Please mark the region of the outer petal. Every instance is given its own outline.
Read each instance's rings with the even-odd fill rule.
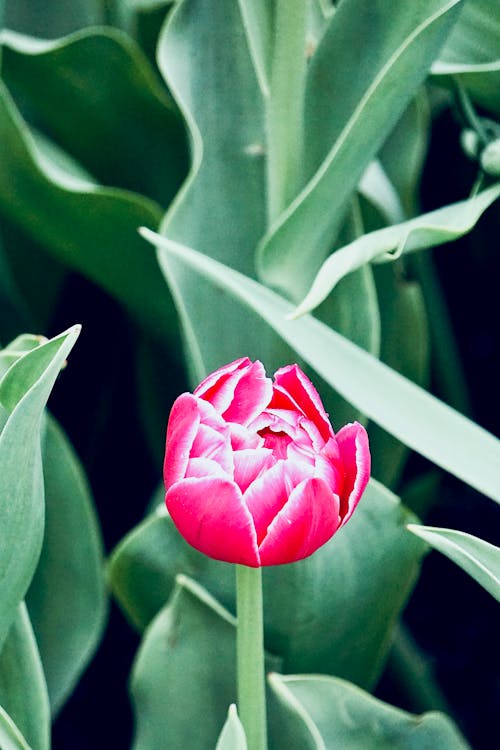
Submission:
[[[257,540],[259,544],[265,536],[269,526],[275,517],[286,503],[295,487],[306,478],[312,474],[313,468],[290,461],[281,460],[254,481],[248,488],[244,495],[244,500],[247,505],[253,519],[257,535]]]
[[[217,462],[223,469],[226,473],[232,476],[233,472],[233,463],[229,432],[225,425],[222,432],[216,430],[204,424],[200,424],[191,448],[190,458],[207,458]]]
[[[247,357],[224,366],[207,377],[194,391],[195,395],[211,403],[224,420],[246,425],[265,408],[272,395],[272,384],[269,378],[266,378],[264,367],[259,361],[251,362]]]
[[[260,361],[256,361],[243,371],[235,385],[232,401],[223,414],[224,419],[229,422],[235,422],[243,425],[247,425],[264,410],[271,400],[273,390],[271,379],[266,377],[264,368]]]
[[[368,482],[370,476],[371,460],[367,433],[363,426],[355,422],[345,426],[337,433],[336,438],[345,473],[343,490],[341,498],[341,509],[342,523],[346,522],[352,514]]]
[[[318,393],[309,379],[297,365],[294,364],[283,367],[276,372],[274,378],[275,383],[280,389],[284,389],[297,405],[304,415],[314,422],[320,432],[322,437],[325,442],[333,435],[333,430]]]
[[[256,567],[260,565],[255,529],[249,512],[242,498],[241,492],[234,482],[218,478],[189,478],[176,483],[166,493],[166,505],[171,516],[181,535],[196,549],[214,559]]]
[[[167,489],[174,483],[184,477],[193,443],[200,423],[200,419],[195,396],[185,392],[177,398],[173,405],[168,422],[166,442],[166,451],[164,463],[164,481]]]
[[[273,521],[266,536],[259,546],[261,565],[265,566],[293,562],[309,556],[329,540],[340,526],[339,509],[339,499],[321,478],[313,478],[306,480],[296,487],[289,500]]]

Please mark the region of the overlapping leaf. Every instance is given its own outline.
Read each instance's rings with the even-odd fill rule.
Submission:
[[[277,701],[274,705],[276,713],[282,720],[272,724],[272,736],[277,748],[286,747],[292,750],[368,750],[425,750],[438,747],[443,750],[467,750],[468,746],[451,720],[436,711],[416,716],[395,708],[376,699],[351,684],[337,678],[315,675],[297,675],[283,676],[275,674],[269,676],[269,682]]]
[[[0,654],[0,704],[6,710],[33,750],[48,750],[50,746],[50,712],[46,684],[36,642],[25,605],[22,602],[19,606]],[[6,750],[1,743],[2,750]]]
[[[155,227],[161,219],[161,210],[157,204],[137,194],[94,185],[69,172],[49,158],[46,152],[41,155],[5,87],[0,85],[0,139],[3,145],[3,156],[0,162],[0,211],[70,267],[78,270],[106,290],[158,336],[169,338],[175,345],[177,336],[174,310],[155,257],[137,235],[137,227],[142,223]]]
[[[49,418],[46,422],[42,444],[42,453],[46,508],[45,536],[39,563],[28,593],[27,602],[40,651],[48,688],[52,712],[56,713],[70,693],[95,649],[103,630],[106,609],[102,553],[102,543],[89,489],[81,466],[63,432],[54,420]]]
[[[40,447],[40,433],[43,410],[59,371],[78,336],[81,327],[76,326],[27,353],[11,366],[0,383],[0,402],[9,416],[0,435],[0,515],[2,519],[2,538],[0,546],[0,644],[4,641],[18,606],[24,596],[33,576],[41,549],[44,527],[44,494]]]
[[[427,0],[411,6],[384,1],[368,4],[361,0],[345,0],[333,15],[310,64],[306,89],[305,114],[305,142],[306,186],[274,224],[260,246],[259,269],[263,280],[296,299],[304,295],[325,256],[331,248],[349,198],[364,170],[389,133],[422,81],[456,19],[461,3],[453,0]],[[359,55],[359,40],[363,37],[363,54]]]
[[[368,262],[378,260],[379,262],[390,261],[392,257],[445,243],[462,236],[473,228],[483,213],[500,195],[500,184],[496,184],[471,198],[419,216],[403,223],[381,229],[364,235],[338,250],[325,261],[317,275],[311,288],[294,313],[297,316],[311,311],[333,290],[341,278]]]
[[[500,548],[472,535],[457,530],[409,524],[407,528],[412,532],[426,541],[430,545],[444,554],[456,563],[498,600],[500,600]]]

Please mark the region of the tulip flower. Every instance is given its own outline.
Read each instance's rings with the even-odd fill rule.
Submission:
[[[296,363],[279,369],[271,381],[260,362],[242,358],[222,367],[210,375],[192,393],[183,393],[174,403],[168,423],[164,469],[167,508],[178,530],[193,547],[215,559],[252,567],[289,563],[309,556],[330,539],[350,518],[368,482],[370,471],[370,456],[366,431],[359,423],[347,424],[335,434],[316,390]]]

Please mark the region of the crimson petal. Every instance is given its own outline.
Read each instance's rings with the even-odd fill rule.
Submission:
[[[339,510],[340,500],[321,478],[312,478],[306,480],[296,487],[288,501],[270,525],[268,532],[259,547],[261,565],[274,565],[292,562],[308,557],[331,538],[340,525]]]
[[[345,473],[344,486],[342,494],[341,509],[342,523],[346,522],[352,514],[368,482],[370,476],[371,460],[367,433],[364,427],[358,423],[354,422],[346,425],[337,433],[336,438]]]
[[[283,367],[276,372],[274,378],[275,384],[286,391],[300,409],[304,415],[314,422],[320,432],[322,437],[325,442],[334,434],[327,414],[324,408],[318,393],[310,380],[296,364]]]
[[[188,462],[192,445],[199,427],[200,421],[196,398],[187,392],[177,398],[173,405],[167,426],[166,449],[164,464],[164,473],[165,485],[167,489],[173,484],[184,477]]]
[[[235,483],[224,479],[211,477],[212,478],[189,478],[176,483],[167,491],[165,500],[168,511],[182,536],[196,549],[214,559],[255,567],[260,564],[255,531],[251,516]]]

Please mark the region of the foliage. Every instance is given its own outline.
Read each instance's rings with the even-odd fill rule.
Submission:
[[[130,692],[136,720],[134,750],[166,747],[247,748],[235,703],[234,623],[235,597],[232,567],[203,557],[180,538],[157,492],[145,517],[146,497],[125,497],[128,479],[141,463],[122,466],[123,477],[107,477],[117,496],[101,498],[95,510],[90,487],[97,478],[91,451],[79,460],[64,431],[71,432],[71,414],[49,415],[45,407],[52,388],[63,391],[75,370],[82,370],[82,392],[71,395],[74,409],[94,377],[99,400],[85,438],[91,446],[106,419],[115,384],[106,352],[125,338],[131,347],[119,361],[117,379],[138,382],[119,409],[140,415],[143,452],[158,481],[166,418],[174,398],[221,365],[242,356],[261,360],[269,372],[296,360],[316,383],[335,429],[356,418],[368,426],[374,474],[356,516],[327,545],[305,561],[264,571],[270,748],[467,748],[454,722],[427,704],[422,717],[404,712],[371,696],[390,658],[393,635],[418,578],[423,554],[433,546],[498,599],[499,548],[466,530],[421,524],[397,494],[428,511],[437,500],[436,482],[407,464],[411,450],[494,501],[500,502],[500,443],[474,420],[431,248],[449,242],[441,257],[451,270],[463,236],[480,249],[484,221],[499,211],[500,7],[486,0],[422,0],[418,3],[312,0],[135,0],[0,1],[0,342],[0,747],[45,750],[50,747],[50,723],[70,698],[106,630],[107,585],[141,640],[131,673]],[[421,181],[433,166],[428,144],[443,113],[456,119],[452,137],[463,144],[457,193],[420,208]],[[121,334],[99,321],[108,349],[83,363],[70,353],[81,328],[62,314],[75,278],[86,279],[77,307],[80,320],[92,320],[95,288],[119,306]],[[131,525],[103,565],[106,503],[116,518],[126,505],[133,508]],[[114,446],[100,441],[100,467]]]

